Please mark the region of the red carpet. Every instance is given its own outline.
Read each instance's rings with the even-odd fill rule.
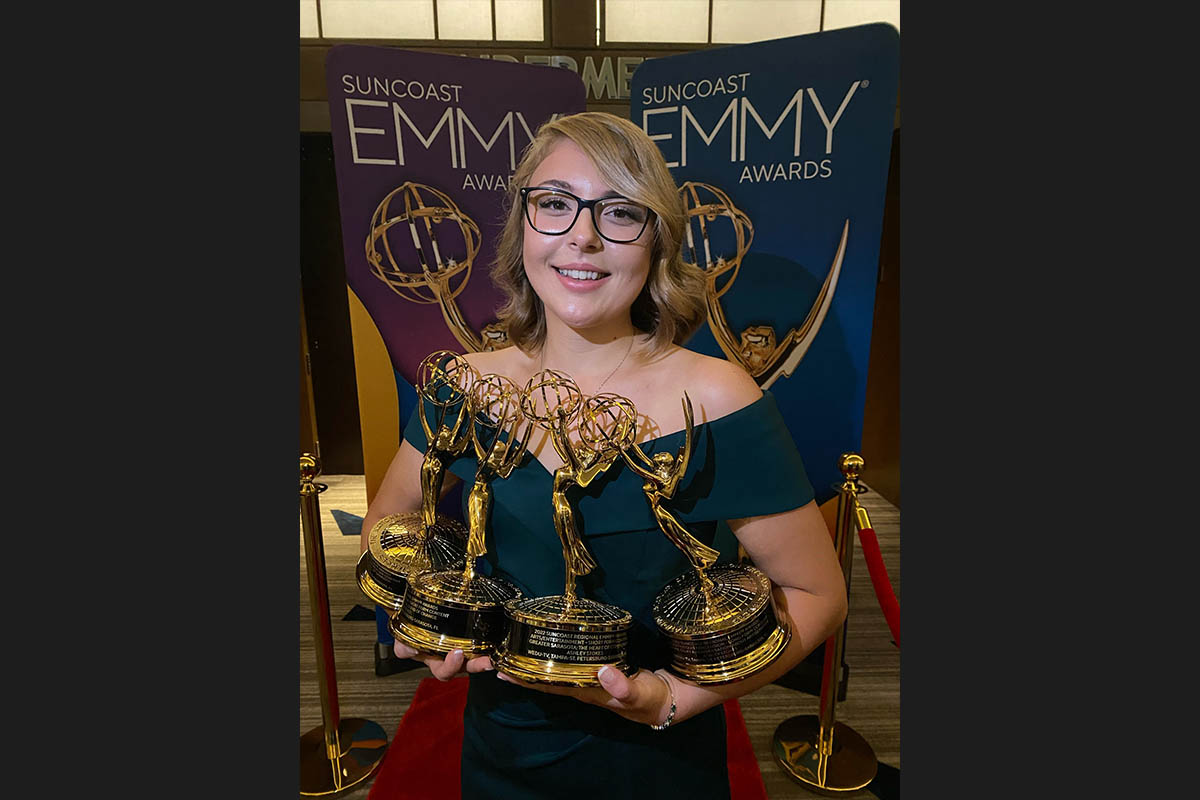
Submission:
[[[369,800],[393,800],[397,798],[416,800],[450,800],[461,794],[460,770],[462,730],[462,715],[466,700],[468,678],[462,677],[443,683],[431,677],[422,680],[394,735],[368,795]],[[727,752],[732,800],[768,800],[765,788],[737,700],[727,700],[724,705],[727,725]]]

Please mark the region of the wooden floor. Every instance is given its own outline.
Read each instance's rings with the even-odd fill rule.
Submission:
[[[342,718],[361,717],[380,724],[391,740],[420,680],[430,674],[424,668],[381,678],[374,675],[374,646],[377,636],[375,622],[341,620],[356,605],[374,608],[358,588],[353,571],[358,555],[358,537],[342,535],[330,511],[336,509],[363,517],[367,507],[363,475],[330,475],[317,478],[329,488],[318,495],[336,663],[337,693]],[[878,605],[856,535],[844,659],[851,669],[845,701],[837,704],[836,717],[867,740],[881,763],[900,768],[900,657]],[[819,713],[815,696],[773,685],[739,699],[770,800],[819,797],[791,780],[772,759],[772,737],[777,726],[790,716]],[[301,530],[298,579],[300,668],[299,735],[322,725],[322,718],[303,538]],[[874,492],[868,492],[860,498],[871,518],[894,590],[900,597],[899,510]],[[366,799],[369,782],[342,797],[354,800]],[[845,797],[869,799],[876,796],[865,790]]]

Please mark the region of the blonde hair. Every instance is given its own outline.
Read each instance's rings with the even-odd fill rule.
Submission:
[[[602,112],[582,112],[545,123],[525,151],[510,181],[506,196],[506,216],[492,269],[492,280],[507,299],[497,313],[511,341],[526,353],[540,350],[546,335],[544,308],[525,275],[523,256],[524,211],[518,193],[556,144],[566,138],[575,143],[594,163],[604,180],[617,192],[650,208],[654,215],[650,271],[645,285],[630,309],[633,326],[651,336],[650,351],[656,355],[672,343],[682,344],[706,318],[703,277],[700,271],[683,263],[680,253],[687,217],[678,189],[657,146],[640,128],[624,118]]]

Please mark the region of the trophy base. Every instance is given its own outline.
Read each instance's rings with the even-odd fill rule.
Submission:
[[[356,578],[360,589],[366,597],[385,609],[391,615],[395,614],[401,607],[407,583],[404,579],[381,580],[386,581],[386,585],[373,574],[371,568],[374,564],[373,559],[369,551],[363,551],[356,565]]]
[[[692,664],[673,661],[666,669],[679,677],[700,685],[720,685],[739,681],[763,669],[775,660],[786,648],[790,641],[791,635],[789,628],[777,626],[771,633],[766,641],[749,653],[731,660],[706,664]]]
[[[394,614],[401,608],[409,577],[431,570],[461,569],[465,563],[466,526],[462,522],[439,514],[434,526],[426,534],[422,515],[418,512],[385,516],[370,531],[368,549],[360,559],[356,573],[360,588],[365,595]]]
[[[387,735],[377,723],[359,718],[342,718],[338,727],[338,744],[341,752],[331,759],[325,740],[324,726],[319,726],[300,736],[300,796],[328,796],[342,793],[359,785],[373,774],[382,761],[387,749]]]
[[[877,758],[869,743],[853,729],[840,722],[834,722],[831,753],[823,758],[820,754],[820,722],[816,715],[802,715],[787,719],[778,726],[773,737],[772,751],[775,761],[792,780],[819,794],[835,796],[864,789],[874,779],[878,768]]]
[[[746,678],[769,665],[784,651],[791,639],[791,629],[779,621],[771,591],[770,580],[759,570],[748,565],[728,564],[711,568],[706,572],[713,584],[706,593],[697,572],[686,572],[664,587],[654,602],[653,611],[656,625],[671,643],[672,660],[667,669],[677,676],[698,684],[715,685],[730,683]]]
[[[564,595],[507,602],[504,607],[509,623],[508,634],[496,652],[495,669],[529,682],[578,687],[600,686],[597,674],[602,665],[612,666],[627,674],[632,672],[627,660],[628,629],[632,626],[632,616],[622,609],[583,598],[568,602]]]
[[[496,670],[528,682],[571,687],[595,687],[601,685],[597,677],[598,670],[606,664],[592,663],[566,663],[502,652],[496,658],[495,666]],[[618,669],[627,675],[633,673],[625,658],[607,665]]]
[[[389,628],[396,639],[420,652],[442,656],[461,648],[466,659],[493,654],[498,644],[504,637],[506,625],[503,603],[521,597],[520,591],[506,582],[477,574],[466,582],[462,571],[424,572],[411,581],[399,612],[390,621]]]

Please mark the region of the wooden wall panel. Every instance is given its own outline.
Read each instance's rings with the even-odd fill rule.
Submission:
[[[894,133],[881,238],[879,282],[877,286],[865,402],[862,453],[864,464],[863,481],[899,509],[900,505],[900,415],[899,376],[900,372],[899,305],[900,262],[899,255],[899,214],[900,131]]]

